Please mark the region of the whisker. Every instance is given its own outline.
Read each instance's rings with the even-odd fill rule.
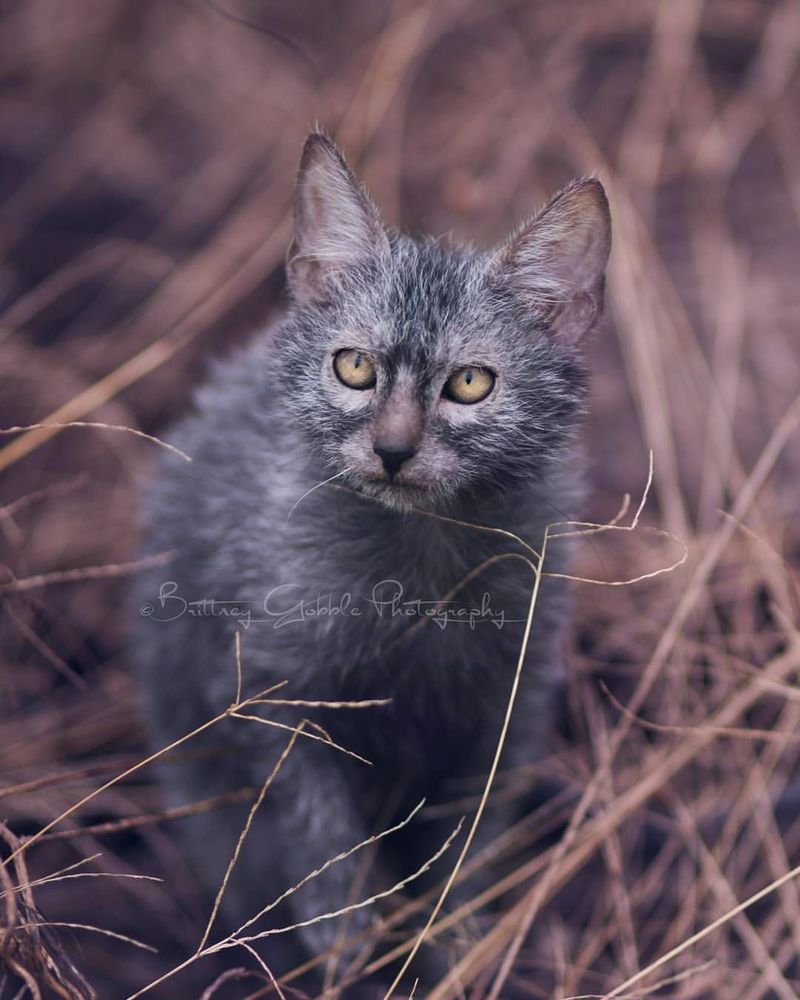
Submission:
[[[299,497],[292,506],[287,516],[284,527],[287,525],[293,513],[299,504],[310,494],[317,489],[348,473],[352,467],[348,467],[321,482],[314,485]]]

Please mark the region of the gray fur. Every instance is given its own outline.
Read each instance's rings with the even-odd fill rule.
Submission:
[[[577,339],[599,313],[609,237],[608,209],[597,180],[572,185],[498,251],[482,252],[388,232],[330,140],[314,133],[307,142],[298,183],[295,238],[287,264],[293,304],[283,324],[216,369],[171,441],[194,458],[190,465],[166,454],[145,506],[145,552],[176,551],[172,563],[143,577],[137,596],[153,613],[139,617],[134,643],[154,745],[165,745],[225,709],[235,692],[233,621],[225,615],[188,615],[162,622],[176,603],[156,600],[163,581],[175,581],[183,598],[240,602],[259,618],[266,593],[281,585],[297,588],[275,595],[270,610],[332,594],[334,606],[347,594],[362,613],[252,623],[242,634],[245,695],[287,679],[281,697],[334,700],[390,698],[390,706],[366,710],[260,709],[261,715],[294,725],[304,716],[320,723],[337,741],[372,760],[371,768],[318,743],[300,739],[259,812],[225,902],[225,919],[236,927],[323,862],[390,823],[424,795],[433,804],[453,793],[449,781],[485,775],[498,735],[521,639],[531,582],[529,570],[513,559],[495,565],[457,595],[461,607],[478,607],[486,592],[506,623],[429,623],[408,631],[420,618],[383,615],[369,599],[379,581],[399,580],[406,600],[436,601],[487,556],[517,548],[507,539],[435,520],[418,510],[510,529],[538,546],[547,522],[578,516],[583,462],[574,434],[587,391]],[[263,783],[289,735],[256,723],[231,720],[207,732],[164,776],[173,803],[190,802],[238,787]],[[547,700],[560,675],[560,644],[568,605],[561,581],[547,580],[542,590],[522,686],[503,765],[531,761],[540,751],[548,726]],[[244,818],[241,806],[198,816],[185,830],[185,845],[210,893],[216,889]],[[362,858],[356,856],[329,869],[257,927],[304,920],[346,904]],[[449,828],[420,818],[405,833],[385,840],[362,895],[414,869],[443,840]],[[385,425],[388,412],[400,428],[409,413],[422,433],[396,481],[389,482],[373,449],[375,427]],[[337,922],[321,922],[287,938],[267,938],[266,957],[280,970],[306,950],[318,953],[335,942]],[[496,387],[485,401],[469,406],[441,398],[443,381],[461,365],[480,365],[496,372]],[[362,349],[374,359],[379,375],[374,390],[350,390],[333,375],[332,356],[340,348]],[[498,807],[487,818],[486,829],[497,831],[510,817]],[[351,916],[350,932],[366,927],[373,915],[363,908]],[[551,570],[564,568],[564,548],[553,547]],[[311,488],[346,469],[333,485]]]

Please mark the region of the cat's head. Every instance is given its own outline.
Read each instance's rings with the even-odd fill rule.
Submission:
[[[304,146],[295,196],[295,236],[286,262],[294,309],[278,340],[278,375],[297,423],[331,475],[343,473],[341,481],[398,509],[445,509],[458,493],[487,491],[541,478],[567,448],[585,397],[587,385],[578,342],[601,314],[605,268],[610,246],[610,216],[603,188],[595,178],[573,182],[498,248],[483,252],[430,240],[417,241],[385,229],[377,210],[330,139],[314,131]]]

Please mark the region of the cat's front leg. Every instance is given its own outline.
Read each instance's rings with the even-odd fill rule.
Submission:
[[[276,920],[277,907],[254,923],[248,933],[269,932],[264,941],[274,940],[279,929],[295,925],[306,950],[312,956],[339,950],[346,939],[359,938],[363,940],[345,947],[338,962],[340,970],[361,952],[364,937],[374,921],[374,905],[361,905],[374,893],[377,865],[368,841],[372,831],[358,791],[360,784],[358,770],[368,766],[316,741],[300,736],[282,765],[253,822],[244,870],[251,879],[259,867],[270,867],[273,885],[278,872],[284,898],[280,920]],[[253,915],[259,911],[251,900]]]

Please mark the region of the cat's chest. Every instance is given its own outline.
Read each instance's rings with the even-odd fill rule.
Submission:
[[[276,534],[272,518],[266,531],[255,530],[237,562],[238,592],[254,610],[250,643],[260,647],[265,663],[290,663],[292,676],[318,698],[324,696],[403,699],[416,714],[425,714],[427,702],[461,699],[461,710],[470,712],[470,699],[485,699],[493,685],[503,685],[517,659],[533,578],[521,560],[504,558],[520,547],[508,538],[427,517],[397,518],[363,501],[330,507],[319,496]]]
[[[395,543],[383,538],[380,545],[331,546],[309,560],[281,563],[281,581],[267,590],[264,605],[266,624],[280,635],[280,644],[305,651],[308,673],[323,671],[362,697],[395,696],[398,691],[408,691],[407,700],[459,696],[462,688],[479,698],[481,684],[506,676],[521,642],[532,579],[520,563],[491,563],[492,550],[485,546],[452,547],[435,538],[427,542],[397,538]]]

